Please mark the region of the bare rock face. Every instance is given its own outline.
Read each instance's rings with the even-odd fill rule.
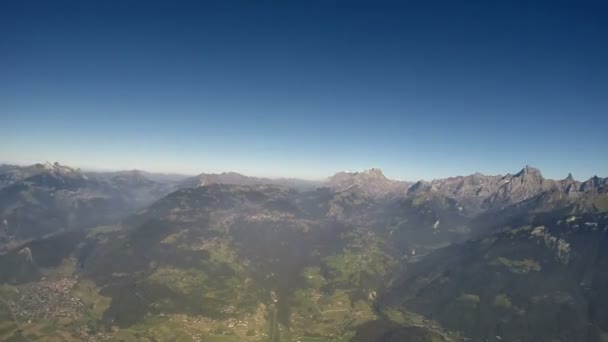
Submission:
[[[571,174],[561,180],[553,180],[544,178],[540,170],[530,166],[526,166],[516,174],[508,174],[504,176],[488,176],[478,173],[466,176],[460,176],[428,181],[420,181],[409,187],[407,193],[407,197],[419,197],[425,195],[438,195],[455,200],[472,214],[478,214],[488,210],[493,211],[500,210],[513,206],[527,205],[533,202],[535,208],[551,207],[558,203],[562,206],[575,205],[580,206],[580,202],[588,202],[587,197],[608,192],[608,180],[604,178],[594,177],[582,183],[575,180]]]
[[[601,178],[597,176],[593,176],[595,177],[592,177],[588,180],[582,183],[581,186],[580,191],[584,192],[588,191],[592,191],[605,192],[608,190],[608,178]]]
[[[564,180],[557,181],[543,178],[539,169],[527,166],[511,178],[505,178],[505,183],[500,187],[496,193],[488,198],[485,203],[489,209],[503,208],[507,206],[516,204],[537,197],[547,197],[546,194],[550,194],[554,198],[558,196],[563,199],[578,202],[582,197],[586,197],[591,193],[604,193],[608,188],[608,178],[593,177],[582,183],[575,181],[570,173]]]
[[[581,183],[575,180],[574,179],[571,173],[569,173],[567,177],[565,179],[558,181],[560,189],[564,192],[569,195],[576,196],[578,195],[580,191]]]
[[[526,166],[519,172],[512,176],[508,175],[503,177],[502,184],[496,192],[484,201],[484,205],[489,208],[504,207],[520,202],[544,192],[557,188],[557,181],[545,179],[542,175],[539,169],[530,166]]]
[[[508,174],[504,176],[490,176],[477,173],[466,176],[460,176],[434,180],[427,182],[421,181],[412,186],[408,191],[408,195],[420,195],[421,193],[430,192],[456,200],[473,213],[478,212],[493,206],[497,202],[506,205],[512,204],[518,202],[535,194],[540,190],[539,184],[544,181],[538,169],[527,167],[515,175]]]
[[[419,181],[408,189],[408,196],[415,196],[427,192],[432,192],[456,200],[473,212],[478,211],[481,206],[482,202],[497,191],[503,183],[503,176],[488,176],[478,173],[466,176],[449,177],[449,178],[433,180],[429,182]]]
[[[368,196],[376,198],[395,196],[404,196],[410,184],[407,182],[387,179],[379,168],[373,168],[362,172],[349,172],[345,171],[337,173],[325,181],[323,185],[335,191],[359,191]]]

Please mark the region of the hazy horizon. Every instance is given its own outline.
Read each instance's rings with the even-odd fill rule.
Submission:
[[[322,181],[340,172],[357,173],[365,172],[374,169],[380,169],[388,179],[411,182],[421,181],[429,181],[453,177],[468,176],[476,173],[480,173],[486,176],[503,176],[509,174],[515,174],[527,166],[537,168],[537,166],[528,164],[500,173],[493,173],[493,174],[477,171],[465,174],[455,174],[444,177],[436,178],[427,178],[409,179],[397,176],[391,176],[381,167],[375,166],[358,169],[346,169],[336,170],[326,175],[316,178],[307,178],[294,176],[278,175],[253,174],[237,170],[201,169],[190,172],[163,171],[147,169],[138,167],[113,168],[88,166],[84,165],[66,163],[59,161],[51,160],[28,162],[15,162],[0,160],[0,165],[6,165],[29,166],[36,164],[53,163],[57,162],[61,165],[78,169],[85,172],[110,172],[133,171],[139,171],[158,174],[181,176],[190,177],[202,174],[217,174],[235,172],[246,176],[276,179],[296,179],[306,181]],[[566,178],[571,171],[562,177],[550,177],[545,174],[543,170],[539,168],[544,178],[558,180]],[[601,174],[594,174],[587,178],[580,178],[573,174],[573,178],[578,181],[585,181],[594,176],[605,177]]]

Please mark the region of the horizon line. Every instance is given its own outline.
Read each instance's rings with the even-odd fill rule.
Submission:
[[[372,167],[357,171],[344,170],[336,171],[328,176],[318,179],[299,177],[281,176],[277,177],[265,176],[252,176],[242,172],[231,170],[216,172],[203,172],[189,173],[173,171],[155,171],[138,168],[110,168],[86,166],[80,166],[68,163],[66,164],[58,161],[50,162],[49,161],[29,163],[0,160],[0,165],[12,165],[22,167],[57,163],[61,166],[65,166],[85,172],[97,172],[104,173],[136,171],[159,175],[168,175],[190,177],[196,177],[204,174],[209,175],[217,175],[229,173],[236,173],[247,177],[264,178],[275,180],[285,179],[289,179],[314,182],[318,182],[326,180],[340,173],[362,173],[373,170],[379,170],[387,180],[414,183],[421,182],[431,182],[436,180],[440,180],[452,178],[472,176],[478,174],[488,177],[503,177],[509,175],[514,175],[522,171],[527,168],[534,168],[540,171],[542,176],[542,170],[529,164],[524,165],[520,170],[514,173],[509,172],[502,174],[485,174],[481,172],[475,172],[465,175],[457,175],[441,178],[410,180],[404,179],[400,179],[385,177],[382,167]],[[587,181],[574,178],[571,172],[564,178],[559,179],[542,177],[550,180],[562,180],[567,179],[569,175],[576,181],[582,182]],[[588,180],[595,177],[604,178],[595,174],[587,179]]]

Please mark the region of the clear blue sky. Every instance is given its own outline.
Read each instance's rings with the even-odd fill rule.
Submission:
[[[56,161],[82,167],[113,169],[134,168],[191,173],[233,170],[253,175],[320,178],[338,171],[381,167],[389,177],[414,180],[480,172],[491,174],[516,172],[526,164],[535,165],[548,177],[563,178],[571,171],[578,180],[597,174],[608,177],[608,4],[604,1],[412,1],[388,2],[328,1],[162,1],[16,1],[0,2],[0,162]]]

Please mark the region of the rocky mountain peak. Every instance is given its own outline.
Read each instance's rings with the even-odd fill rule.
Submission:
[[[581,191],[598,190],[608,187],[608,178],[601,178],[596,175],[581,184]]]
[[[571,173],[568,173],[568,176],[564,179],[557,182],[565,193],[571,195],[575,195],[579,192],[580,188],[580,182],[577,182],[573,177]]]
[[[541,171],[537,168],[533,167],[529,165],[526,165],[522,170],[515,175],[515,177],[520,177],[524,176],[529,178],[531,176],[537,178],[543,178],[542,175]]]
[[[389,194],[394,194],[405,193],[409,185],[409,183],[387,179],[380,168],[372,168],[361,172],[338,172],[324,182],[325,186],[338,191],[343,191],[357,188],[364,193],[373,197],[382,197]]]
[[[502,184],[497,191],[485,200],[486,207],[496,207],[500,208],[509,205],[520,202],[546,191],[556,188],[558,183],[552,180],[548,180],[544,179],[540,170],[527,164],[524,168],[512,177],[504,176]]]
[[[42,171],[43,172],[49,172],[57,174],[69,174],[78,172],[80,170],[63,165],[57,162],[52,163],[48,162],[43,163],[45,164],[37,164],[33,165],[33,167]]]
[[[335,174],[329,178],[329,181],[338,181],[351,179],[384,180],[388,180],[383,173],[381,169],[377,168],[372,168],[360,172],[342,171]]]
[[[415,194],[431,190],[431,185],[430,183],[423,180],[420,180],[415,183],[409,187],[407,193],[410,194]]]
[[[383,173],[381,169],[377,168],[370,168],[372,169],[365,170],[363,173],[363,174],[373,178],[382,179],[387,179]]]

